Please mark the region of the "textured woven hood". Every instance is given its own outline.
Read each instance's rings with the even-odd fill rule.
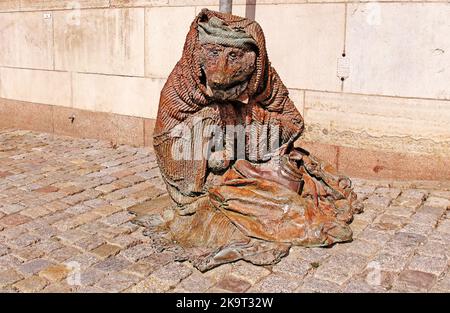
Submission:
[[[250,48],[253,46],[257,46],[256,41],[240,27],[231,27],[227,25],[224,21],[216,17],[213,17],[206,21],[198,23],[198,30],[199,34],[198,36],[200,44],[216,44],[226,46],[241,48]]]
[[[205,193],[208,187],[206,183],[208,175],[208,156],[202,154],[210,144],[208,136],[203,133],[210,126],[218,126],[226,131],[227,125],[245,127],[245,157],[264,161],[263,142],[271,142],[272,134],[280,139],[280,144],[292,144],[300,135],[304,127],[303,119],[293,103],[289,98],[289,93],[268,60],[263,31],[257,22],[245,18],[203,9],[194,20],[186,37],[182,56],[171,73],[161,93],[157,119],[153,136],[153,143],[161,172],[173,200],[179,205],[188,205]],[[248,102],[239,104],[235,101],[218,101],[208,96],[204,74],[200,66],[201,41],[206,42],[222,40],[224,44],[241,45],[253,44],[256,54],[255,69],[249,80],[245,91],[248,97]],[[256,138],[256,147],[250,148],[250,138]],[[180,152],[180,147],[186,147],[186,154]],[[200,157],[195,156],[200,152]]]
[[[203,9],[194,20],[186,37],[182,57],[173,70],[162,92],[166,97],[161,97],[155,134],[169,130],[181,122],[190,114],[197,112],[212,101],[207,95],[206,86],[201,80],[202,73],[199,60],[200,43],[199,36],[210,36],[205,40],[213,40],[210,33],[221,31],[218,29],[236,30],[235,36],[241,44],[256,43],[257,57],[255,71],[249,81],[247,92],[250,101],[256,101],[263,107],[270,111],[280,112],[288,95],[288,91],[279,78],[275,70],[271,67],[267,55],[264,34],[258,22],[229,14]],[[230,31],[224,31],[228,34],[224,40],[230,42],[232,36]],[[209,28],[209,35],[205,28],[205,24],[211,24],[215,26]],[[178,98],[175,108],[174,97]],[[165,99],[172,99],[169,104]]]

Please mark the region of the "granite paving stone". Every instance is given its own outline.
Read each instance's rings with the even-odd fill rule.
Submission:
[[[143,228],[132,223],[133,215],[128,212],[127,208],[166,194],[152,147],[113,146],[107,141],[73,138],[30,131],[9,129],[0,131],[0,166],[0,292],[243,292],[254,293],[277,292],[450,292],[450,184],[443,182],[352,179],[355,191],[365,205],[365,212],[355,216],[351,226],[354,236],[353,241],[326,248],[292,247],[288,256],[272,266],[259,266],[243,261],[220,266],[203,273],[195,269],[190,263],[177,261],[178,255],[172,251],[160,251],[152,243],[152,238],[144,235]]]

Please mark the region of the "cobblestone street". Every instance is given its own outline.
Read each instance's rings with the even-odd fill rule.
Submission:
[[[354,232],[354,241],[329,248],[293,248],[288,256],[274,266],[262,267],[243,262],[224,265],[202,274],[186,262],[176,262],[174,252],[155,250],[148,237],[142,235],[143,229],[130,222],[133,217],[126,209],[165,194],[165,187],[160,177],[152,149],[119,146],[103,141],[72,138],[18,130],[2,130],[0,134],[0,291],[5,292],[384,292],[450,292],[450,251],[450,183],[410,181],[406,182],[354,180],[355,189],[365,204],[365,212],[356,216],[351,226]]]

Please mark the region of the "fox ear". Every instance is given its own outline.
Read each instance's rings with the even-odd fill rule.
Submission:
[[[199,14],[199,18],[198,21],[204,23],[209,21],[209,17],[208,17],[207,13],[209,10],[205,8],[204,10],[203,8]]]

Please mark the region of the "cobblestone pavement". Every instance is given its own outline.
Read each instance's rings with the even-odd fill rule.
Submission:
[[[0,131],[0,290],[4,292],[270,292],[412,292],[420,291],[450,292],[449,260],[450,254],[450,183],[426,182],[396,182],[355,180],[356,191],[365,203],[365,212],[357,216],[352,224],[355,236],[354,242],[336,245],[331,248],[293,248],[290,254],[275,266],[261,267],[242,262],[224,265],[203,274],[194,269],[189,263],[175,263],[173,251],[156,252],[148,237],[142,235],[142,229],[130,222],[133,217],[126,211],[130,207],[166,193],[151,149],[115,146],[107,142],[71,138],[27,131]]]

